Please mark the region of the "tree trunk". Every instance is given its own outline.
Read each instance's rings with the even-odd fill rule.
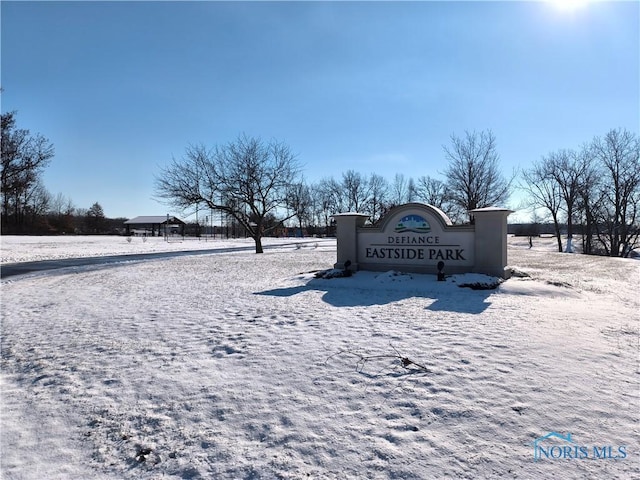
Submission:
[[[562,253],[563,251],[563,249],[561,235],[558,231],[556,234],[556,235],[558,246],[558,252]]]
[[[586,221],[585,230],[583,233],[583,253],[589,255],[593,254],[593,225],[591,212],[587,208],[586,217]]]
[[[563,251],[562,242],[560,228],[557,218],[553,214],[553,219],[555,231],[556,236],[558,245],[558,250],[561,254]]]
[[[260,235],[257,235],[253,237],[255,242],[255,249],[256,249],[255,253],[258,254],[263,253],[263,248]]]
[[[574,253],[573,246],[572,241],[573,243],[573,225],[572,218],[573,204],[568,208],[567,229],[567,235],[566,250],[565,248],[566,253]]]
[[[573,246],[573,239],[572,235],[568,235],[567,238],[565,253],[574,253]]]

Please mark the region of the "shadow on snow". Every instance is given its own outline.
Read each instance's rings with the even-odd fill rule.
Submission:
[[[427,303],[425,310],[477,314],[484,312],[491,305],[487,298],[494,292],[490,290],[474,290],[467,288],[461,288],[451,281],[439,282],[427,275],[411,275],[399,282],[389,281],[385,274],[377,274],[373,272],[358,272],[354,276],[347,278],[322,279],[312,278],[305,279],[306,283],[296,286],[277,288],[254,293],[260,295],[283,297],[290,297],[308,291],[315,291],[324,292],[322,296],[323,301],[335,307],[347,307],[385,305],[413,298],[424,299]],[[379,277],[383,277],[383,281],[378,281]]]

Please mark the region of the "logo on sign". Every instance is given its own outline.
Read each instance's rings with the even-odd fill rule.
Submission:
[[[431,229],[429,223],[422,217],[418,215],[413,214],[403,217],[394,229],[396,233],[412,232],[419,233],[428,233]]]

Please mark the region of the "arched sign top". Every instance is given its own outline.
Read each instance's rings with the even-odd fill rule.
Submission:
[[[379,228],[384,231],[392,230],[398,233],[410,232],[417,233],[430,233],[435,225],[431,224],[436,221],[442,229],[453,225],[450,219],[443,211],[432,205],[415,202],[394,207],[385,214],[374,227]]]

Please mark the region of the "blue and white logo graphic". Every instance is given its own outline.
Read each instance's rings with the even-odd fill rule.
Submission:
[[[399,233],[408,232],[423,233],[427,233],[431,231],[430,226],[428,222],[421,216],[411,214],[413,215],[408,215],[402,218],[395,228],[395,232]]]
[[[544,460],[573,459],[600,459],[619,460],[627,457],[626,446],[622,445],[617,445],[601,444],[590,446],[586,446],[576,443],[572,437],[571,432],[565,435],[555,432],[551,432],[534,440],[533,444],[534,448],[534,461]]]

